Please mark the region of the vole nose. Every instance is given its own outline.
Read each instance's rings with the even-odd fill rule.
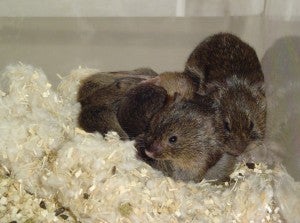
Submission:
[[[162,149],[162,147],[159,143],[155,142],[150,146],[150,147],[145,150],[146,155],[152,158],[155,158],[156,154],[157,154],[161,153]]]
[[[159,143],[155,142],[149,147],[151,148],[147,149],[149,152],[160,152],[162,149],[162,147]]]

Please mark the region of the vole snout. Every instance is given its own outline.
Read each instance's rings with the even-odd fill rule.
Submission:
[[[152,158],[156,158],[160,154],[162,153],[163,149],[162,145],[157,142],[154,142],[150,147],[145,150],[146,155]]]

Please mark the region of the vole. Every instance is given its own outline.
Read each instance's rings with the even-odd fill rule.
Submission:
[[[132,88],[128,90],[123,99],[119,104],[119,107],[117,113],[117,118],[121,127],[122,127],[129,137],[130,139],[134,139],[137,136],[145,132],[153,116],[163,108],[166,104],[168,100],[168,92],[164,88],[148,83],[141,83]]]
[[[98,73],[87,78],[82,82],[78,93],[78,100],[81,104],[81,111],[78,118],[79,126],[88,132],[93,132],[97,131],[104,135],[109,131],[116,131],[122,139],[128,139],[128,136],[122,128],[117,119],[117,112],[120,103],[123,99],[127,91],[142,81],[156,76],[157,75],[152,69],[145,68],[130,71],[112,72]]]
[[[179,72],[163,72],[155,77],[143,81],[129,90],[120,104],[117,115],[119,121],[121,126],[129,136],[130,139],[132,139],[145,131],[150,122],[151,118],[165,106],[170,101],[174,100],[175,97],[187,100],[193,98],[197,89],[191,79]]]
[[[145,133],[140,135],[136,139],[135,146],[137,150],[137,156],[144,161],[153,167],[161,171],[166,175],[178,180],[199,182],[203,179],[212,180],[217,180],[221,181],[226,179],[233,170],[235,162],[235,157],[223,152],[222,147],[222,142],[216,133],[214,122],[214,112],[208,102],[204,101],[200,102],[181,100],[178,103],[175,99],[175,102],[168,105],[160,112],[156,114],[152,119],[149,127]]]
[[[151,83],[161,87],[165,89],[170,97],[174,97],[175,94],[179,94],[182,98],[187,99],[191,99],[194,97],[194,93],[198,90],[197,86],[193,81],[193,80],[186,75],[180,72],[164,72],[153,78],[143,81],[141,82],[144,83]]]
[[[199,44],[190,55],[186,63],[184,74],[191,78],[198,87],[198,93],[202,95],[208,95],[215,100],[215,107],[217,108],[216,119],[222,127],[217,130],[220,139],[223,139],[225,146],[225,151],[230,154],[238,156],[246,150],[251,143],[263,140],[265,135],[266,121],[266,103],[264,87],[264,77],[259,60],[254,49],[238,37],[228,33],[220,33],[209,37]]]
[[[180,73],[176,72],[166,72],[158,75],[152,70],[144,68],[128,72],[113,72],[97,74],[87,78],[83,83],[79,91],[78,99],[83,107],[79,116],[79,125],[85,130],[89,132],[97,131],[103,134],[110,130],[118,132],[122,139],[132,139],[145,131],[153,115],[161,109],[169,99],[174,97],[174,95],[181,95],[182,98],[192,98],[196,89],[191,81]]]
[[[208,37],[198,44],[198,45],[189,56],[186,62],[184,74],[189,76],[199,84],[199,87],[206,87],[206,84],[214,82],[223,82],[229,77],[235,76],[240,79],[247,79],[251,85],[256,83],[263,84],[264,82],[264,77],[260,62],[254,49],[235,35],[228,33],[219,33]]]
[[[127,71],[105,72],[100,72],[92,75],[88,77],[81,81],[81,84],[79,89],[77,98],[79,102],[84,103],[84,101],[87,97],[91,95],[96,91],[100,89],[108,86],[115,83],[115,84],[119,85],[118,89],[122,88],[123,92],[127,90],[126,84],[130,84],[130,81],[126,81],[126,78],[139,78],[141,81],[156,77],[158,75],[156,72],[149,68],[140,68],[135,70]],[[120,81],[120,80],[124,80],[125,81]],[[121,86],[124,85],[126,86]]]

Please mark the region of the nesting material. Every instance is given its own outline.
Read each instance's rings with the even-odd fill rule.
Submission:
[[[103,137],[99,134],[88,134],[77,127],[77,116],[81,107],[76,101],[77,89],[81,79],[95,72],[95,70],[83,69],[76,70],[62,80],[57,90],[53,90],[42,70],[21,64],[8,67],[1,76],[0,101],[0,160],[1,164],[0,195],[0,222],[20,221],[25,222],[112,222],[282,222],[286,221],[291,222],[295,219],[300,219],[298,208],[300,204],[300,186],[288,175],[283,167],[278,165],[273,169],[268,169],[264,164],[254,165],[239,164],[232,176],[232,182],[221,185],[215,185],[205,181],[197,184],[191,183],[176,182],[136,159],[133,143],[120,141],[118,135],[112,132]]]

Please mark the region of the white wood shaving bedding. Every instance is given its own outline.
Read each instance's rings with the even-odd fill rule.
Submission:
[[[263,164],[256,165],[254,171],[241,163],[232,175],[232,182],[221,185],[215,185],[205,181],[197,184],[191,183],[176,182],[151,168],[143,162],[136,160],[133,142],[121,142],[116,133],[110,133],[104,138],[99,134],[89,134],[76,127],[76,119],[81,106],[76,101],[77,89],[81,79],[95,72],[95,70],[79,69],[64,78],[55,92],[41,70],[22,64],[16,66],[9,66],[2,75],[0,93],[0,160],[1,164],[0,195],[0,222],[112,222],[276,222],[291,222],[295,219],[300,219],[299,212],[295,207],[299,207],[300,187],[298,182],[294,182],[282,166],[278,165],[271,171]]]

